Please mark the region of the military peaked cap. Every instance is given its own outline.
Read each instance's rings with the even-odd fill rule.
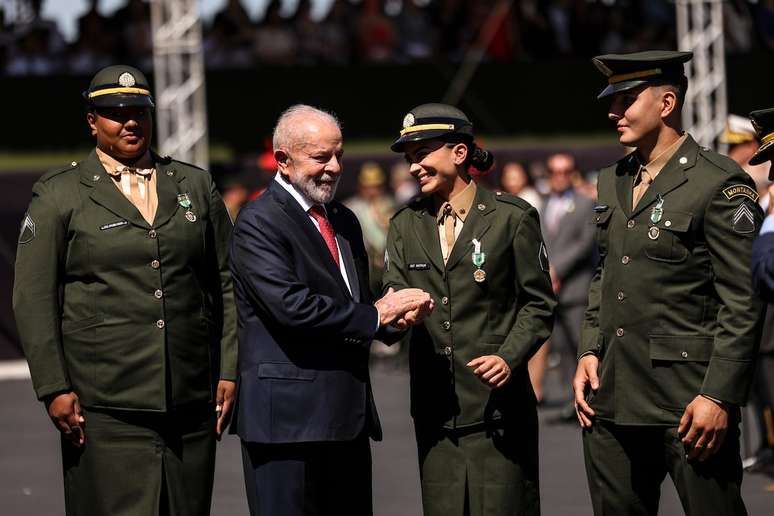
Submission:
[[[750,165],[755,165],[774,159],[774,108],[753,111],[749,114],[752,124],[757,133],[757,137],[761,143],[760,147],[749,161]],[[769,179],[772,180],[772,174],[770,170]]]
[[[618,92],[625,91],[644,84],[657,83],[666,80],[681,80],[684,75],[684,63],[689,61],[693,56],[692,52],[682,52],[657,50],[623,54],[610,54],[598,56],[592,59],[593,64],[608,78],[608,85],[597,97],[603,98]]]
[[[96,73],[89,86],[88,90],[83,93],[84,98],[92,107],[126,107],[133,106],[154,108],[154,103],[147,80],[144,74],[135,68],[125,65],[113,65],[105,68]]]
[[[453,135],[459,135],[473,140],[473,125],[464,113],[453,106],[437,103],[428,103],[416,107],[407,113],[403,120],[403,128],[398,139],[391,145],[391,149],[396,152],[402,152],[405,142],[426,140]]]

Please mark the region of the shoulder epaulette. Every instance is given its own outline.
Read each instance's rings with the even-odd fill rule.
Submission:
[[[40,177],[39,181],[45,182],[65,172],[75,169],[79,167],[79,163],[74,161],[67,166],[51,170],[45,173]]]
[[[514,195],[505,192],[497,191],[495,193],[495,197],[498,201],[510,204],[518,207],[524,210],[529,210],[532,206],[528,202]]]
[[[739,172],[742,170],[736,162],[726,156],[716,153],[705,147],[700,147],[699,154],[713,165],[727,173],[734,173]]]

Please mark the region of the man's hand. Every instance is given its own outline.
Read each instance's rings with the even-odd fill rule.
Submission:
[[[499,388],[507,384],[511,377],[511,370],[503,358],[497,355],[485,355],[472,360],[465,365],[473,370],[473,373],[484,383],[493,388]]]
[[[576,415],[582,428],[590,428],[592,425],[592,419],[595,415],[594,411],[586,401],[586,397],[590,388],[594,391],[598,390],[599,386],[598,371],[599,363],[599,359],[596,355],[588,354],[579,359],[573,383]]]
[[[728,426],[728,410],[726,406],[698,394],[686,408],[679,424],[678,433],[682,438],[682,442],[689,450],[687,456],[688,460],[695,460],[704,461],[720,449],[724,441]]]
[[[434,302],[431,297],[430,301],[411,311],[407,312],[401,317],[391,323],[392,326],[398,329],[403,330],[409,327],[420,323],[431,313],[434,308]]]
[[[217,440],[221,439],[223,431],[227,425],[230,419],[230,414],[234,399],[236,388],[236,382],[229,380],[220,380],[217,387],[216,400],[216,407],[217,419],[216,428]]]
[[[84,446],[86,438],[84,430],[85,424],[85,419],[82,414],[78,396],[73,392],[69,392],[60,394],[46,401],[46,406],[49,416],[57,429],[61,432],[67,440],[77,447]]]
[[[401,289],[395,292],[391,287],[384,296],[374,303],[379,312],[380,318],[379,325],[384,326],[392,323],[402,319],[407,326],[410,320],[418,322],[420,315],[423,319],[432,308],[433,304],[430,295],[420,289],[414,288]],[[409,316],[409,321],[404,317]],[[409,315],[411,311],[416,313]]]

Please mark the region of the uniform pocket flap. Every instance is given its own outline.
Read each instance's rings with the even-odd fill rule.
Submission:
[[[684,336],[677,335],[673,336],[650,336],[649,340],[650,350],[650,357],[652,360],[675,361],[706,362],[710,360],[714,346],[714,340],[712,337],[690,336]]]
[[[62,321],[62,334],[68,334],[83,330],[97,325],[103,321],[103,316],[98,314],[87,318],[74,321]]]
[[[689,213],[673,211],[665,211],[659,221],[655,225],[662,229],[675,232],[687,232],[690,228],[693,215]]]
[[[317,372],[314,370],[300,368],[291,363],[281,362],[264,362],[259,364],[258,369],[258,374],[259,378],[310,381],[316,377]]]
[[[609,220],[613,213],[615,208],[609,208],[604,211],[599,212],[595,212],[592,216],[591,223],[598,225],[605,225]]]

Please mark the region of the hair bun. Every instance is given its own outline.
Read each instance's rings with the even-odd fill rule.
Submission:
[[[477,171],[486,172],[492,168],[494,161],[494,157],[491,152],[476,146],[473,153],[470,163]]]

